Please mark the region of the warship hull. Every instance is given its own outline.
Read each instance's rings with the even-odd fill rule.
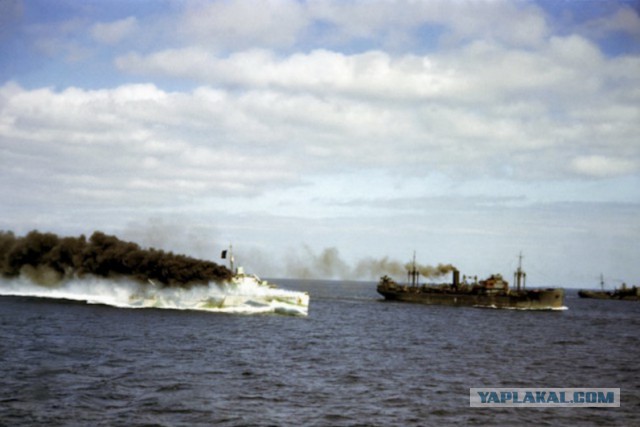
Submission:
[[[417,288],[396,286],[390,287],[379,285],[377,290],[387,300],[434,305],[463,306],[508,309],[537,310],[564,310],[564,290],[559,288],[534,290],[518,291],[506,293],[486,294],[475,294],[455,291],[441,292],[427,288]]]

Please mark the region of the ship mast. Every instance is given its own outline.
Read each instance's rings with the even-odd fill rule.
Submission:
[[[526,279],[526,274],[522,269],[522,260],[523,256],[521,251],[520,253],[519,258],[519,264],[517,269],[515,273],[514,274],[514,281],[516,284],[516,290],[518,291],[523,290],[525,289]]]
[[[416,255],[414,250],[413,259],[410,270],[408,271],[409,281],[410,285],[413,287],[417,286],[419,273],[416,266]]]
[[[223,250],[221,254],[221,258],[224,259],[228,259],[229,261],[229,268],[232,273],[232,274],[236,274],[234,270],[234,258],[232,250],[232,246],[231,243],[228,250]]]

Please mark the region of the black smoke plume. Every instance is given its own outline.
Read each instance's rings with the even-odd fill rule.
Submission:
[[[123,241],[99,231],[94,232],[88,240],[84,235],[77,237],[60,237],[55,234],[32,231],[23,237],[17,237],[11,232],[0,231],[0,274],[5,277],[16,277],[22,274],[28,275],[37,282],[54,283],[60,280],[88,275],[111,278],[128,277],[145,283],[150,280],[165,286],[184,286],[214,282],[220,282],[230,279],[232,274],[226,267],[210,262],[151,248],[145,250],[135,243]]]
[[[402,262],[385,257],[380,259],[370,258],[362,259],[352,266],[341,258],[338,249],[334,247],[326,248],[319,254],[312,251],[309,247],[305,246],[302,252],[304,256],[290,256],[287,260],[287,272],[290,277],[310,279],[315,278],[335,278],[359,280],[368,279],[374,279],[384,275],[388,275],[399,278],[406,277],[408,272],[413,269],[413,263]],[[422,276],[429,279],[440,277],[450,273],[457,268],[450,264],[425,265],[417,264],[414,266]]]

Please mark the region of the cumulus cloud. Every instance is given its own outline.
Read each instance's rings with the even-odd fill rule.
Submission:
[[[555,177],[582,172],[571,164],[577,153],[598,150],[608,156],[624,150],[630,159],[639,159],[639,148],[634,136],[638,131],[640,93],[633,88],[640,86],[637,58],[626,57],[606,58],[595,44],[578,35],[551,37],[535,50],[508,47],[481,40],[453,50],[424,55],[391,53],[378,50],[350,54],[324,49],[286,55],[263,49],[244,50],[221,56],[201,47],[167,50],[147,55],[131,54],[119,58],[117,63],[121,70],[148,75],[152,74],[185,78],[218,88],[237,109],[229,109],[252,123],[254,129],[263,129],[263,139],[282,145],[286,141],[305,141],[293,151],[314,158],[339,158],[346,166],[393,167],[403,163],[414,170],[424,166],[455,175],[458,162],[464,163],[469,172],[517,177]]]
[[[249,153],[233,145],[233,138],[225,137],[225,123],[215,123],[215,116],[202,117],[192,113],[195,96],[163,92],[152,85],[125,85],[112,90],[89,91],[73,88],[58,92],[48,89],[26,90],[11,84],[0,89],[2,102],[0,113],[0,147],[6,155],[2,155],[3,189],[18,193],[43,190],[42,197],[54,203],[81,199],[85,203],[164,205],[168,201],[186,203],[198,197],[229,194],[255,194],[267,185],[292,180],[291,171],[282,167],[285,160],[264,152],[258,162],[256,153]],[[39,181],[39,189],[29,185],[45,176],[47,180]],[[183,132],[198,135],[189,139]],[[216,110],[214,105],[208,112]]]
[[[471,175],[529,178],[559,177],[573,173],[594,175],[595,166],[575,154],[598,151],[609,158],[624,149],[628,162],[637,162],[638,107],[640,92],[628,89],[640,86],[640,76],[635,72],[637,58],[605,58],[594,44],[577,35],[551,38],[535,50],[514,48],[480,40],[457,49],[431,54],[394,54],[378,50],[350,54],[324,49],[283,55],[267,49],[250,49],[222,55],[201,46],[162,50],[148,55],[132,52],[117,59],[118,69],[147,76],[158,75],[188,79],[200,86],[190,92],[169,92],[152,85],[125,85],[107,90],[90,91],[70,88],[60,92],[44,89],[27,91],[8,85],[4,87],[3,132],[11,138],[52,143],[67,153],[117,148],[130,156],[117,157],[130,178],[118,183],[115,192],[128,188],[135,192],[207,194],[240,193],[255,194],[270,185],[298,183],[301,172],[318,173],[357,167],[389,169],[401,167],[412,173],[442,172],[460,178],[460,165]],[[600,165],[601,175],[629,173],[630,167],[606,168]],[[104,198],[114,194],[104,189]],[[242,171],[241,164],[252,164]],[[275,166],[263,166],[267,160]]]
[[[564,38],[553,38],[537,51],[510,49],[484,41],[475,42],[457,51],[426,55],[405,54],[395,55],[378,50],[349,54],[323,49],[283,56],[265,49],[253,49],[220,56],[209,50],[198,47],[165,50],[146,55],[131,53],[117,58],[116,63],[121,70],[139,74],[151,74],[185,78],[212,85],[232,85],[242,87],[271,87],[289,90],[301,90],[334,94],[371,96],[389,100],[401,98],[417,100],[442,99],[488,101],[495,97],[530,95],[530,91],[549,96],[556,92],[575,92],[580,81],[603,83],[614,76],[606,75],[616,63],[615,59],[606,64],[597,47],[581,37],[573,36]],[[627,78],[633,78],[632,70],[627,68]]]
[[[351,55],[325,50],[315,50],[307,54],[302,53],[281,57],[268,50],[252,50],[236,52],[226,57],[219,57],[202,48],[187,48],[179,50],[168,50],[144,56],[132,53],[118,58],[116,63],[120,69],[141,74],[152,73],[189,78],[209,84],[225,84],[255,87],[275,87],[290,90],[309,90],[315,92],[325,91],[380,96],[387,98],[406,97],[420,98],[439,97],[456,88],[456,75],[454,70],[446,67],[440,67],[427,57],[408,55],[395,58],[384,52],[374,51]]]
[[[92,202],[164,204],[228,195],[256,195],[271,188],[302,184],[305,176],[357,169],[379,169],[417,175],[439,172],[463,181],[467,175],[524,179],[557,178],[574,174],[604,177],[634,173],[639,158],[637,92],[624,90],[639,83],[626,58],[605,60],[591,44],[576,36],[552,39],[537,52],[510,50],[486,42],[472,44],[454,54],[396,56],[380,51],[348,54],[324,50],[281,56],[266,50],[247,50],[221,58],[199,47],[161,52],[144,57],[134,54],[121,58],[119,64],[125,70],[188,77],[204,84],[191,91],[166,91],[152,84],[122,85],[111,89],[87,90],[72,87],[58,92],[48,88],[28,90],[11,83],[1,88],[0,135],[8,157],[3,158],[6,182],[29,182],[27,170],[38,170],[50,176],[44,196],[60,199],[80,198]],[[601,152],[600,158],[575,153]],[[619,160],[621,150],[627,154],[623,161]]]
[[[67,153],[122,147],[135,161],[122,158],[123,170],[141,169],[141,175],[118,184],[135,190],[190,187],[196,193],[239,191],[254,194],[270,183],[297,182],[301,170],[311,173],[357,167],[393,169],[401,164],[413,172],[436,170],[455,176],[461,163],[469,173],[524,178],[586,173],[583,153],[597,152],[612,159],[623,149],[627,160],[634,163],[639,156],[637,143],[639,91],[638,58],[627,56],[607,58],[593,42],[580,35],[550,36],[542,10],[527,2],[382,2],[371,8],[367,2],[318,2],[268,1],[259,14],[251,1],[229,2],[192,2],[174,22],[181,22],[183,46],[119,55],[115,61],[119,70],[146,78],[169,77],[191,82],[195,90],[171,92],[152,85],[124,85],[102,90],[84,90],[72,87],[62,91],[3,87],[2,132],[12,140],[39,141]],[[442,25],[442,50],[412,53],[378,48],[352,52],[326,48],[304,50],[293,46],[315,31],[344,34],[344,41],[379,37],[404,27],[408,36],[424,25]],[[119,43],[143,24],[132,16],[117,21],[96,23],[91,28],[92,37],[104,43]],[[233,165],[266,157],[278,164],[278,174],[254,165],[241,179]],[[169,158],[182,164],[190,173],[167,162]],[[214,173],[204,165],[220,165]],[[629,168],[622,167],[614,169],[626,174]],[[324,30],[314,30],[322,21]]]

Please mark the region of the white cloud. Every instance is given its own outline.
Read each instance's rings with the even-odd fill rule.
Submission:
[[[475,42],[459,50],[421,56],[412,54],[394,55],[381,51],[371,51],[355,54],[349,54],[321,49],[309,52],[280,56],[269,50],[255,49],[235,52],[227,56],[218,56],[211,51],[200,47],[164,50],[147,55],[132,53],[117,58],[116,63],[119,69],[133,73],[178,77],[213,85],[235,85],[241,87],[271,87],[286,90],[302,90],[333,95],[356,95],[392,100],[399,99],[426,100],[430,99],[484,102],[505,98],[553,96],[557,93],[566,98],[585,92],[589,96],[602,85],[618,77],[621,67],[612,76],[612,66],[627,59],[612,60],[607,63],[594,45],[576,35],[565,38],[553,38],[537,51],[510,49],[484,41]],[[626,78],[636,81],[631,67],[626,64]]]
[[[131,17],[112,22],[96,23],[91,29],[94,38],[104,43],[117,43],[137,28],[145,30],[136,32],[150,44],[160,41],[175,48],[196,46],[223,53],[255,48],[306,51],[316,48],[334,48],[361,51],[363,46],[395,52],[408,52],[415,48],[422,50],[422,45],[456,47],[475,39],[482,39],[506,46],[531,48],[542,44],[549,34],[543,11],[526,1],[462,1],[436,0],[415,2],[410,0],[384,1],[357,1],[327,0],[304,2],[293,0],[263,0],[258,7],[252,0],[234,0],[230,1],[194,1],[181,3],[171,15],[136,19]]]
[[[613,13],[607,16],[594,19],[588,22],[584,25],[589,31],[599,37],[605,36],[611,33],[622,32],[629,34],[636,37],[640,37],[640,19],[639,12],[631,7],[626,5],[623,5],[615,9]]]
[[[599,178],[615,176],[638,172],[640,166],[637,162],[637,160],[607,157],[598,155],[592,155],[590,156],[581,156],[576,158],[571,162],[571,166],[577,173],[592,177]]]
[[[113,89],[92,91],[70,88],[59,93],[46,89],[28,91],[4,86],[6,103],[0,120],[5,137],[53,145],[70,153],[76,150],[89,156],[115,149],[125,182],[115,179],[122,191],[149,188],[157,188],[157,200],[176,194],[198,197],[231,193],[256,194],[272,186],[299,183],[301,175],[359,168],[394,170],[401,167],[404,173],[423,175],[436,171],[462,179],[474,176],[551,179],[574,174],[596,176],[634,173],[640,154],[637,140],[639,92],[627,91],[640,83],[629,58],[605,59],[593,45],[579,37],[553,38],[537,50],[510,49],[480,41],[458,50],[429,55],[395,55],[375,50],[353,55],[323,49],[283,56],[260,48],[219,56],[200,47],[166,50],[145,56],[133,53],[118,59],[118,67],[127,71],[187,78],[206,84],[190,92],[167,92],[153,85],[124,85]],[[615,160],[623,151],[628,165],[610,167],[583,160],[593,152]]]
[[[605,58],[596,46],[580,36],[551,37],[536,50],[508,48],[482,40],[459,49],[430,55],[392,54],[378,50],[355,54],[319,50],[282,56],[263,49],[241,51],[225,56],[218,56],[202,48],[173,49],[145,56],[131,54],[118,59],[118,66],[125,71],[188,78],[220,88],[229,107],[224,117],[234,116],[266,140],[282,146],[283,141],[305,141],[292,150],[295,157],[305,155],[318,162],[322,159],[339,158],[345,166],[392,167],[403,163],[416,172],[420,166],[455,174],[454,156],[472,173],[505,175],[520,178],[551,178],[582,172],[571,164],[575,157],[594,152],[613,157],[623,151],[631,162],[637,162],[640,154],[636,136],[640,131],[640,92],[633,88],[640,87],[637,58]],[[625,167],[619,173],[629,173]]]
[[[205,3],[197,2],[190,5],[182,17],[179,27],[179,34],[195,44],[223,49],[230,48],[242,48],[256,44],[264,46],[288,46],[294,43],[298,34],[307,23],[302,4],[294,0],[271,0],[263,1],[258,4],[251,0],[236,0]]]
[[[7,154],[2,160],[4,178],[3,191],[30,192],[29,184],[35,172],[49,177],[41,182],[48,190],[42,196],[42,202],[65,203],[81,196],[85,203],[164,205],[174,203],[185,203],[194,198],[225,194],[248,195],[261,191],[267,186],[293,180],[292,170],[284,167],[283,161],[266,152],[260,156],[233,145],[234,136],[225,136],[225,123],[217,123],[217,118],[192,116],[194,98],[189,95],[165,93],[150,85],[127,85],[111,90],[89,91],[72,88],[60,92],[44,89],[29,91],[10,85],[2,88],[0,119],[0,149]]]
[[[447,37],[451,39],[461,39],[465,40],[478,39],[490,40],[507,46],[534,47],[540,45],[549,34],[545,19],[541,10],[535,6],[525,2],[511,1],[499,1],[485,2],[481,1],[467,2],[447,2],[447,11],[442,20],[452,27],[452,34]]]
[[[434,0],[421,2],[409,1],[378,1],[373,8],[370,1],[331,1],[309,2],[307,6],[310,19],[330,23],[330,32],[324,36],[331,42],[359,39],[374,40],[384,45],[388,45],[388,39],[399,37],[399,42],[391,43],[391,48],[402,50],[403,46],[413,46],[419,37],[421,26],[430,25],[442,28],[442,32],[438,37],[446,44],[457,44],[471,39],[480,38],[511,46],[537,46],[549,33],[542,10],[525,2],[513,1],[465,1]]]
[[[99,42],[107,44],[115,44],[120,42],[134,33],[138,28],[138,20],[134,17],[130,17],[116,21],[105,23],[97,23],[92,26],[91,31],[92,36]]]

